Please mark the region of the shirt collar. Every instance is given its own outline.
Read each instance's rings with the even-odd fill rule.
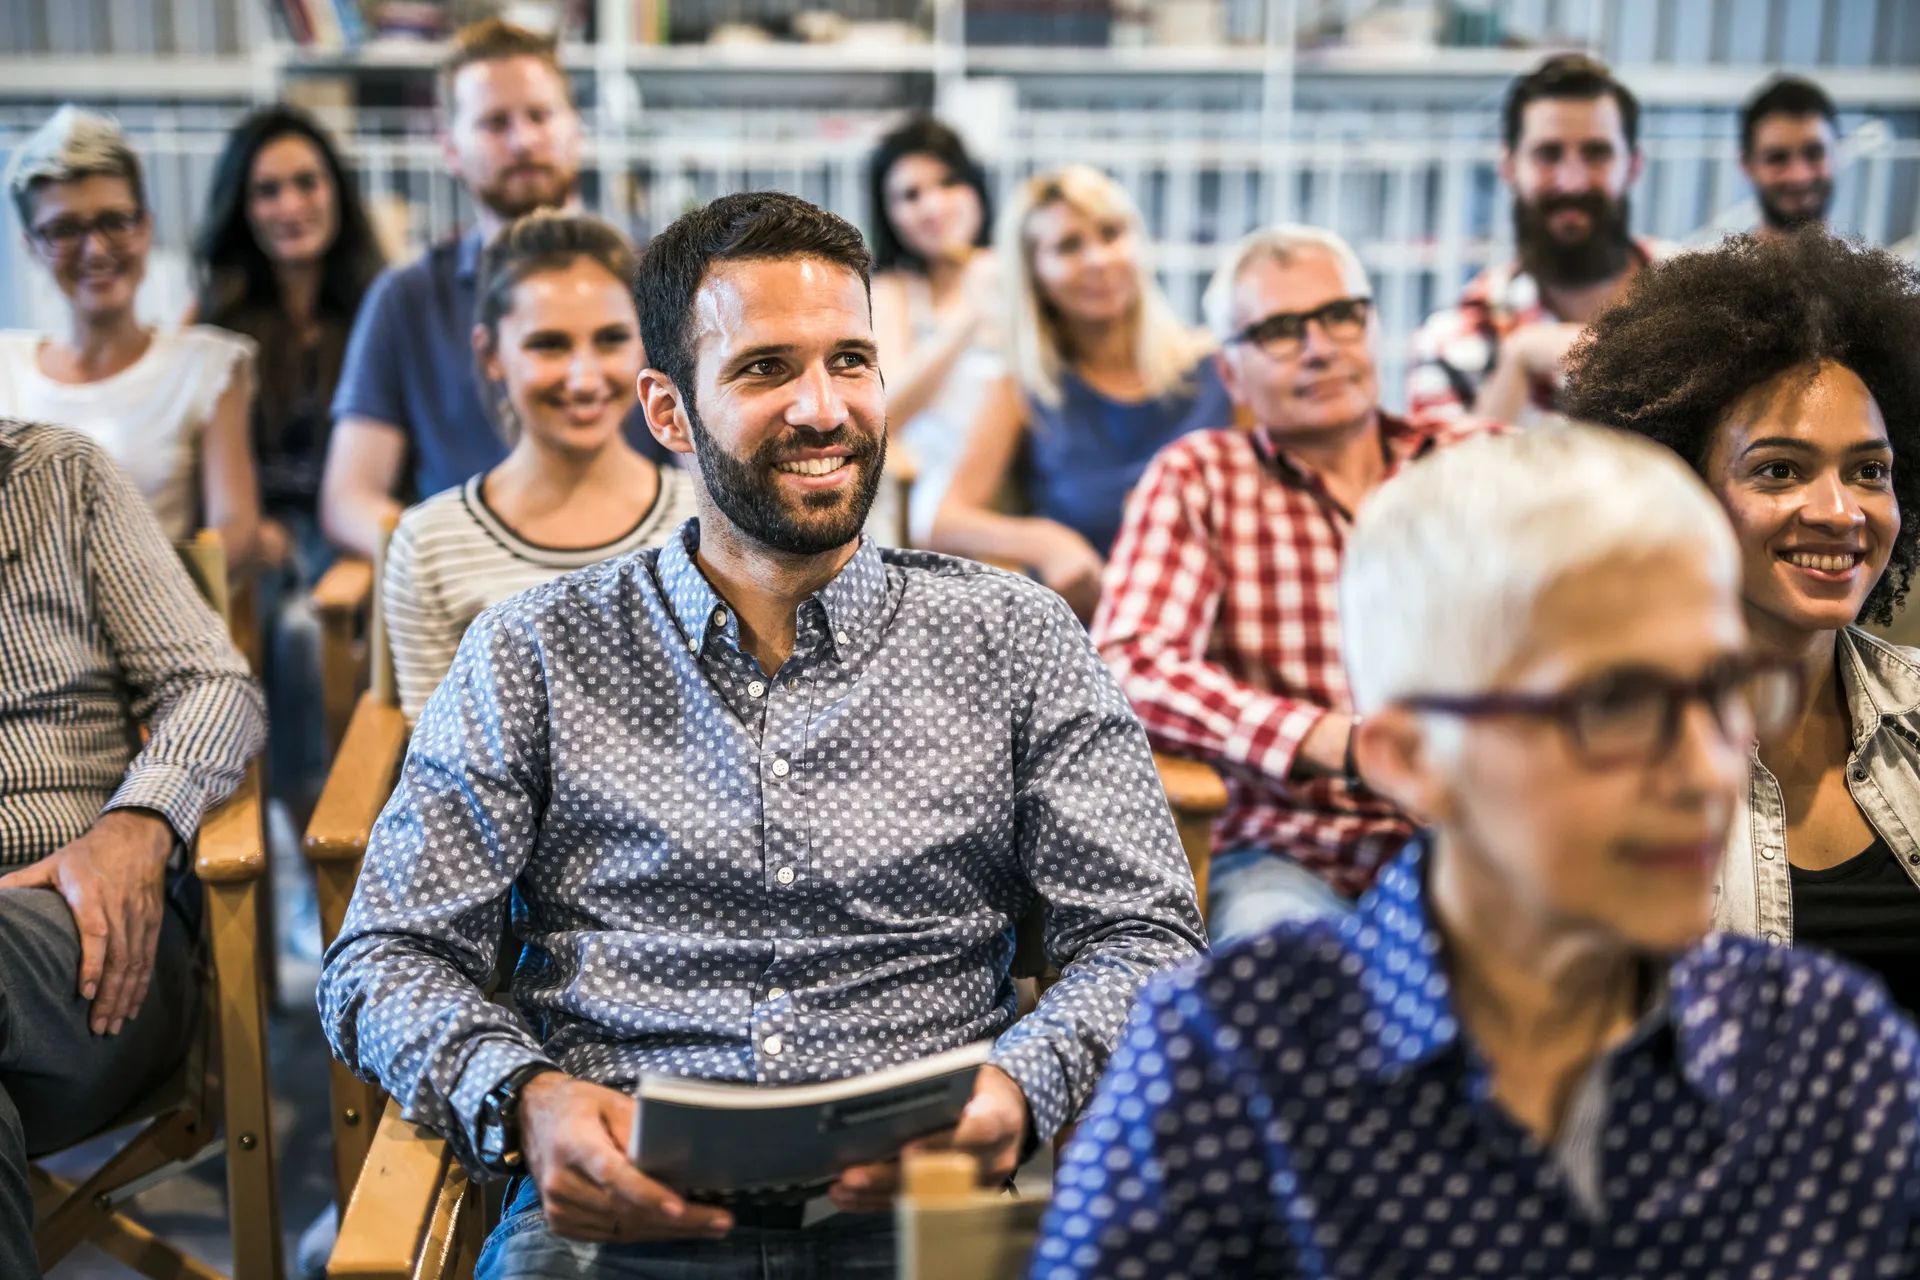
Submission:
[[[17,452],[19,445],[19,438],[28,425],[22,421],[0,415],[0,458]]]
[[[1427,837],[1421,834],[1385,870],[1354,912],[1341,926],[1361,963],[1361,982],[1377,1019],[1381,1074],[1391,1077],[1437,1057],[1460,1041],[1459,1026],[1452,1007],[1450,985],[1440,958],[1440,936],[1430,917],[1425,882],[1430,856]]]
[[[469,282],[476,278],[480,259],[484,245],[480,229],[476,226],[461,236],[456,246],[455,272],[457,280]]]
[[[662,590],[691,652],[699,653],[710,633],[717,632],[736,648],[739,644],[738,620],[696,564],[699,541],[699,517],[686,520],[661,549],[657,570]],[[809,609],[818,607],[824,615],[829,643],[843,660],[853,646],[878,627],[886,595],[886,568],[872,539],[863,535],[858,549],[837,575],[800,607],[803,618]]]
[[[1376,415],[1384,454],[1391,474],[1408,461],[1423,454],[1436,440],[1439,430],[1438,422],[1415,423],[1381,410]],[[1283,480],[1297,485],[1318,477],[1313,468],[1287,450],[1276,433],[1263,426],[1252,433],[1256,450]]]
[[[1912,651],[1898,649],[1855,627],[1841,631],[1837,648],[1838,671],[1850,718],[1854,752],[1860,751],[1887,720],[1911,716],[1920,706],[1920,667],[1905,655]]]

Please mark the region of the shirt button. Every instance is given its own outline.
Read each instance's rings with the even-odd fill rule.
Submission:
[[[775,878],[782,885],[789,885],[795,880],[795,873],[792,868],[783,866],[776,871]]]
[[[760,698],[766,691],[765,685],[760,681],[756,680],[750,682],[748,686],[748,693],[751,698]]]
[[[1856,764],[1850,769],[1850,775],[1854,781],[1859,782],[1865,781],[1867,776],[1867,771],[1864,765]]]
[[[795,692],[799,691],[800,683],[797,678],[789,679],[788,687],[790,692]]]
[[[1775,856],[1774,850],[1770,847],[1766,847],[1761,850],[1761,857],[1766,860],[1773,860]]]
[[[835,639],[840,646],[847,646],[850,642],[849,634],[844,630],[836,633]]]
[[[784,1042],[782,1036],[776,1033],[765,1038],[762,1045],[764,1052],[770,1056],[777,1056],[784,1050]]]
[[[689,651],[697,654],[701,648],[701,639],[697,636],[689,639],[688,646]]]
[[[791,770],[788,762],[784,759],[777,758],[772,762],[771,770],[774,776],[781,778],[787,777]]]
[[[766,996],[769,1001],[776,1001],[784,998],[788,994],[785,988],[775,986],[769,988],[766,993]]]
[[[713,616],[713,626],[724,628],[728,624],[729,618],[727,611],[723,608],[717,608]]]
[[[1766,941],[1771,944],[1778,944],[1781,940],[1780,935],[1776,932],[1770,931],[1765,934]]]

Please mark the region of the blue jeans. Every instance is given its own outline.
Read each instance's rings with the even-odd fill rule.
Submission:
[[[1281,923],[1348,914],[1353,910],[1353,902],[1336,892],[1320,876],[1291,858],[1260,847],[1241,847],[1221,854],[1212,859],[1207,903],[1210,941],[1215,948],[1264,932]]]
[[[515,1182],[501,1221],[486,1242],[475,1271],[475,1280],[584,1280],[589,1277],[608,1277],[614,1280],[890,1280],[895,1274],[895,1230],[890,1214],[838,1214],[806,1229],[772,1231],[738,1226],[723,1239],[619,1244],[590,1244],[560,1239],[548,1229],[533,1181],[523,1177]]]

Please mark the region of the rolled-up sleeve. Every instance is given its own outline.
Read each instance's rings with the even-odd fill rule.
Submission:
[[[128,692],[131,716],[148,727],[148,740],[131,761],[105,809],[141,808],[160,814],[183,844],[193,839],[205,810],[234,792],[248,763],[263,747],[266,731],[264,698],[218,615],[208,606],[129,478],[102,453],[86,454],[83,497],[88,533],[84,561],[97,616]]]
[[[399,1102],[407,1119],[439,1131],[468,1169],[481,1172],[479,1116],[487,1092],[526,1063],[549,1061],[536,1038],[511,1010],[489,1001],[483,988],[495,964],[512,889],[528,859],[548,794],[545,681],[535,643],[509,611],[483,613],[466,635],[446,681],[430,698],[410,745],[398,785],[375,826],[342,932],[327,952],[318,995],[324,1029],[335,1054],[358,1075],[381,1085]]]
[[[1037,1137],[1048,1138],[1083,1108],[1091,1096],[1140,988],[1156,972],[1202,951],[1205,942],[1192,877],[1169,812],[1144,731],[1063,600],[1052,597],[1036,608],[1011,651],[1011,676],[1019,704],[1014,740],[1015,805],[1020,859],[1045,908],[1045,950],[1060,974],[1033,1012],[1016,1022],[996,1043],[993,1061],[1019,1083],[1028,1100]]]

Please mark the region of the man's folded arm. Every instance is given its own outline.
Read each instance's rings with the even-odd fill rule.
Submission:
[[[528,859],[548,794],[544,678],[537,649],[507,609],[485,613],[468,631],[446,682],[430,699],[413,736],[395,792],[376,823],[342,932],[327,953],[319,994],[323,1025],[335,1054],[358,1074],[377,1082],[400,1102],[405,1117],[440,1131],[464,1165],[480,1172],[480,1115],[486,1094],[522,1064],[550,1061],[517,1015],[487,999],[484,987],[494,968],[513,887]]]

